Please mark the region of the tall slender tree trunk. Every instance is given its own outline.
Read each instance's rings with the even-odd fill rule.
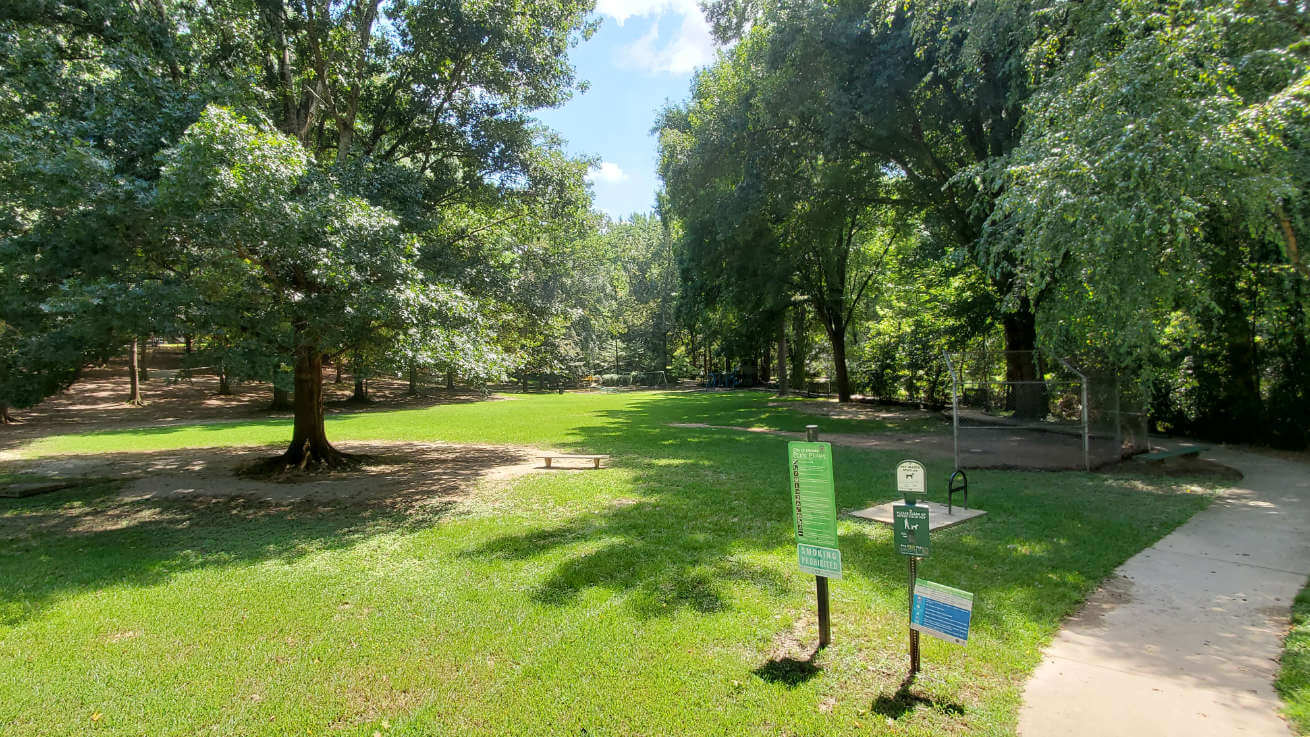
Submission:
[[[418,386],[418,372],[417,365],[411,362],[409,367],[408,390],[407,392],[409,396],[416,396],[418,393],[417,384]]]
[[[274,386],[272,390],[273,396],[272,401],[269,407],[269,411],[284,411],[293,410],[294,406],[291,400],[290,393],[286,390]]]
[[[1015,417],[1025,419],[1043,419],[1049,412],[1049,400],[1046,387],[1037,369],[1035,316],[1029,303],[1024,299],[1019,310],[1002,316],[1006,355],[1006,380],[1013,383],[1007,399],[1007,408],[1013,411]]]
[[[225,366],[220,366],[218,375],[219,381],[219,385],[217,391],[217,395],[222,396],[227,396],[233,394],[229,376],[226,370]]]
[[[829,335],[833,357],[839,402],[851,402],[852,394],[846,360],[846,340],[845,331],[839,327],[834,328],[830,327],[827,331]]]
[[[334,383],[339,384],[343,383],[342,374],[342,370],[343,362],[342,357],[339,353],[333,360],[335,371]]]
[[[455,388],[455,376],[453,371],[447,369],[446,374],[446,392],[453,392]]]
[[[808,349],[808,339],[806,333],[807,309],[804,303],[793,305],[792,312],[792,339],[789,347],[791,364],[791,381],[798,391],[805,391],[807,379],[805,365]]]
[[[138,371],[141,383],[149,380],[147,361],[149,354],[149,339],[147,339],[144,346],[141,347],[138,363]]]
[[[184,335],[184,352],[183,367],[179,374],[189,381],[192,377],[192,372],[190,367],[190,363],[188,359],[193,352],[193,339],[191,335]]]
[[[19,421],[10,414],[10,406],[6,403],[0,403],[0,424],[8,425],[9,424],[17,424]]]
[[[128,404],[139,405],[144,404],[140,388],[139,341],[134,336],[130,344],[129,353],[130,395],[128,399]]]
[[[361,356],[357,354],[352,361],[352,369],[354,382],[353,391],[351,398],[352,401],[369,401],[367,384],[365,374],[365,370]]]
[[[789,390],[788,380],[787,365],[786,315],[785,310],[779,318],[777,332],[777,368],[778,390],[780,394],[787,394]]]
[[[295,351],[295,358],[293,404],[294,410],[293,437],[286,451],[277,461],[289,467],[307,468],[313,466],[338,466],[349,460],[349,456],[335,449],[326,438],[324,422],[323,398],[322,355],[317,346],[299,345]]]

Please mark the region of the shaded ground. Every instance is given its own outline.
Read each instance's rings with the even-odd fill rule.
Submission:
[[[961,434],[960,468],[971,469],[1060,470],[1082,470],[1084,461],[1081,438],[1060,433],[1017,429]],[[821,433],[821,440],[843,446],[876,450],[898,451],[924,458],[946,459],[954,456],[954,442],[951,434],[933,433],[889,433],[877,434]],[[1241,480],[1241,473],[1214,461],[1185,457],[1176,457],[1160,462],[1133,460],[1093,468],[1102,471],[1140,475],[1211,478],[1228,481]],[[688,429],[710,429],[769,434],[798,440],[804,438],[804,433],[753,427],[718,425],[699,423],[671,423],[672,427]],[[835,411],[831,416],[849,419],[886,420],[899,417],[896,408],[854,408],[850,416]],[[809,413],[810,405],[797,405],[796,409]],[[1169,441],[1171,446],[1188,445],[1186,442]]]
[[[69,456],[17,462],[6,465],[14,472],[63,479],[103,479],[121,482],[122,494],[127,497],[165,499],[242,497],[278,503],[298,501],[372,503],[407,506],[443,500],[482,480],[508,480],[542,467],[536,450],[530,448],[419,443],[338,443],[340,450],[369,457],[368,463],[347,473],[296,476],[289,482],[238,477],[237,472],[244,465],[269,457],[275,450],[267,447],[204,448],[166,451]]]
[[[21,424],[0,427],[0,451],[48,435],[108,429],[186,424],[209,421],[292,416],[290,411],[271,411],[272,387],[268,382],[248,382],[232,385],[232,395],[218,395],[218,376],[206,370],[195,371],[186,379],[180,370],[180,351],[161,349],[147,358],[149,379],[140,385],[145,406],[127,404],[130,381],[125,359],[116,359],[101,367],[88,367],[70,388],[32,408],[12,411]],[[338,384],[334,368],[324,370],[325,411],[329,414],[365,411],[382,411],[488,399],[508,399],[500,396],[485,397],[479,392],[458,388],[453,392],[420,386],[419,395],[408,395],[408,380],[382,376],[369,378],[370,402],[352,402],[353,378],[347,370]]]
[[[998,431],[961,438],[961,468],[1003,468],[1049,470],[1081,469],[1083,462],[1081,440],[1057,433],[1021,431]],[[835,433],[822,433],[821,439],[838,445],[875,450],[899,451],[926,458],[952,458],[955,451],[951,434],[933,433],[905,433],[870,435]],[[770,434],[802,440],[805,434],[757,428],[711,425],[696,423],[678,423],[674,427],[730,430]]]
[[[840,403],[835,400],[810,400],[805,402],[783,401],[768,402],[770,407],[785,407],[808,414],[841,419],[866,420],[876,420],[892,424],[914,422],[929,422],[948,423],[950,418],[944,418],[942,413],[908,407],[858,403]]]

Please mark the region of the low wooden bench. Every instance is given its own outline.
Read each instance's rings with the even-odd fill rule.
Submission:
[[[1197,456],[1202,452],[1209,450],[1209,446],[1192,446],[1165,451],[1159,451],[1145,454],[1138,456],[1140,459],[1148,461],[1158,461],[1173,457]]]
[[[552,460],[564,459],[577,460],[591,460],[594,464],[594,469],[600,469],[602,460],[608,460],[610,456],[606,455],[590,455],[568,454],[544,454],[537,457],[544,459],[545,468],[552,468]]]

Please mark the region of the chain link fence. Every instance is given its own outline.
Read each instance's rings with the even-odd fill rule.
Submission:
[[[1144,388],[1139,380],[1128,381],[1113,372],[1095,370],[1066,359],[1047,360],[1037,351],[976,351],[945,354],[952,382],[952,414],[955,468],[1095,469],[1149,449]]]

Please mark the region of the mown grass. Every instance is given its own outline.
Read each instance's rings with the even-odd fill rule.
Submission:
[[[1292,626],[1285,640],[1280,669],[1275,685],[1285,702],[1284,713],[1298,734],[1305,735],[1310,734],[1310,583],[1296,597],[1292,610]]]
[[[568,399],[552,395],[337,419],[332,436],[517,443],[576,447],[614,455],[611,469],[530,475],[506,486],[484,486],[424,516],[383,507],[274,506],[242,501],[203,503],[132,499],[100,486],[0,503],[0,734],[225,735],[1012,735],[1023,681],[1059,623],[1117,565],[1207,504],[1207,495],[1167,482],[1071,473],[974,472],[970,499],[990,513],[980,520],[937,533],[919,575],[976,592],[974,634],[965,648],[924,638],[924,676],[906,690],[905,560],[892,552],[890,530],[845,518],[839,523],[845,578],[832,584],[833,645],[814,658],[813,579],[797,571],[785,479],[785,440],[769,435],[668,427],[669,421],[800,428],[816,420],[756,396],[619,394]],[[239,443],[268,430],[261,422],[51,439],[39,451],[182,447],[201,437]],[[848,510],[893,498],[892,469],[901,455],[834,448],[839,507]],[[933,483],[945,481],[948,463],[925,458]],[[825,430],[882,429],[822,419]]]
[[[327,433],[332,440],[385,440],[523,444],[571,444],[591,438],[580,430],[618,422],[618,415],[640,406],[648,423],[700,423],[801,431],[806,424],[818,423],[830,432],[947,432],[949,424],[933,417],[894,421],[863,421],[826,418],[794,411],[789,406],[811,400],[792,398],[777,400],[761,393],[743,391],[731,393],[683,393],[637,392],[586,394],[511,394],[507,400],[448,404],[413,410],[342,413],[327,417]],[[58,435],[36,441],[23,450],[30,457],[54,455],[245,445],[277,445],[290,438],[290,418],[251,421],[230,421]],[[678,398],[673,403],[659,400],[671,397]]]

